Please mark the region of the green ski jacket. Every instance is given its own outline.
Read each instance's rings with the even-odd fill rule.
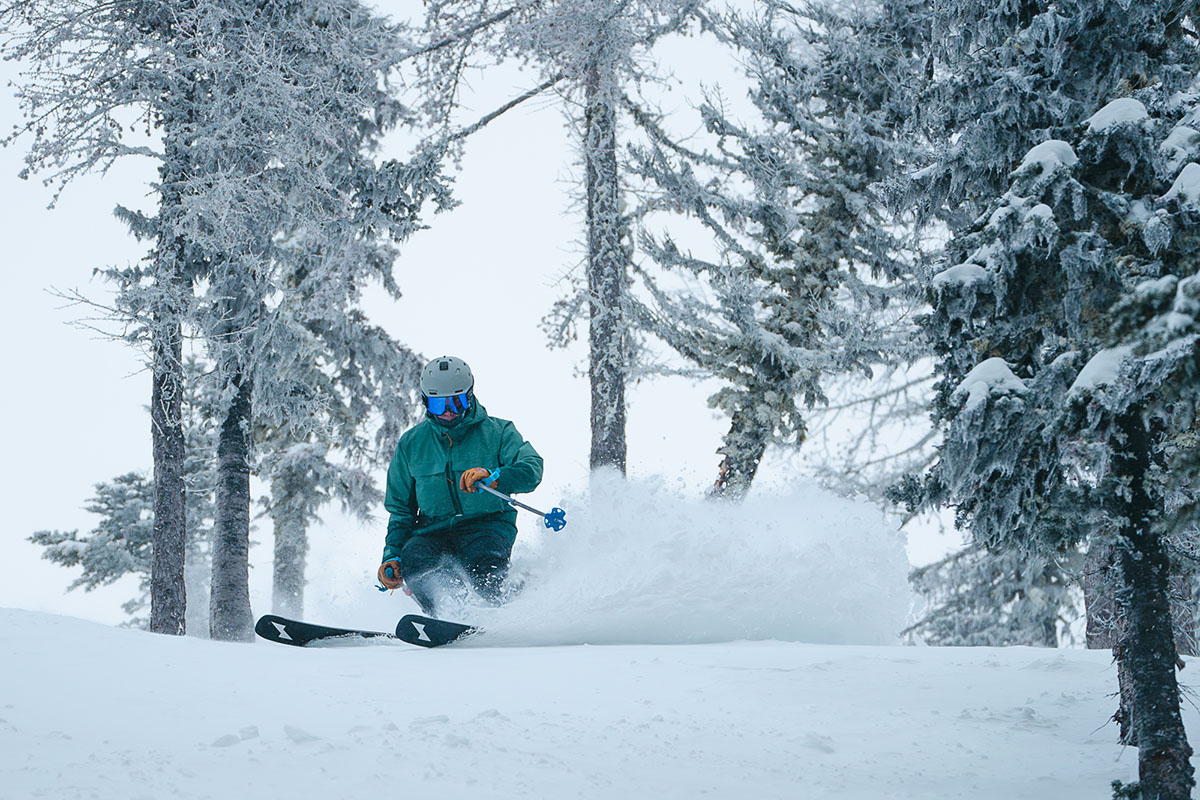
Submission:
[[[475,401],[456,427],[448,429],[438,424],[430,415],[401,436],[389,467],[384,502],[389,518],[383,561],[399,558],[400,550],[409,539],[426,531],[447,532],[462,523],[492,518],[516,540],[516,511],[508,503],[486,492],[464,493],[458,487],[459,476],[467,469],[478,467],[500,472],[497,483],[489,485],[508,494],[531,492],[539,485],[543,472],[543,461],[532,445],[525,441],[511,421],[489,416],[483,406]]]

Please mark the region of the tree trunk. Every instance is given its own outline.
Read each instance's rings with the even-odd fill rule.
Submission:
[[[1170,561],[1159,534],[1153,527],[1155,507],[1143,479],[1151,464],[1151,442],[1139,409],[1135,408],[1118,418],[1117,425],[1124,438],[1113,459],[1114,474],[1128,482],[1116,550],[1123,585],[1122,596],[1127,616],[1127,629],[1119,650],[1128,671],[1131,693],[1131,725],[1139,751],[1139,780],[1143,797],[1159,800],[1188,800],[1194,782],[1190,748],[1180,714],[1180,695],[1175,672],[1177,656],[1173,632],[1169,586]]]
[[[306,558],[308,547],[305,521],[302,514],[297,514],[288,509],[285,499],[283,508],[273,514],[275,536],[273,574],[273,609],[277,614],[300,618],[303,614],[303,600],[305,581]]]
[[[770,432],[769,426],[765,425],[755,416],[751,399],[750,408],[738,407],[731,416],[729,432],[723,437],[723,445],[717,452],[723,455],[717,479],[710,492],[710,497],[738,501],[742,500],[750,488],[764,453]]]
[[[182,424],[182,397],[183,387],[181,333],[178,309],[168,308],[158,314],[152,334],[152,365],[153,377],[151,409],[154,493],[150,631],[180,636],[186,633],[186,592],[184,574],[186,551],[186,501],[184,476],[185,448]]]
[[[213,535],[212,557],[213,565],[210,605],[210,632],[213,639],[232,641],[253,641],[253,626],[248,587],[250,441],[252,380],[239,371],[232,379],[235,394],[228,409],[219,435],[216,486],[216,517]]]
[[[624,474],[626,466],[626,416],[625,399],[627,327],[623,304],[628,278],[624,217],[620,205],[620,192],[616,150],[616,123],[614,77],[604,58],[598,57],[590,66],[585,85],[586,100],[584,145],[587,181],[587,197],[590,375],[591,395],[591,467],[612,466]]]
[[[186,594],[185,571],[187,533],[185,469],[186,447],[182,411],[184,384],[182,352],[182,324],[187,310],[186,299],[191,292],[186,245],[170,224],[181,208],[181,187],[189,175],[188,140],[190,119],[186,116],[174,125],[164,126],[164,160],[160,170],[159,225],[153,263],[156,297],[150,323],[152,383],[151,410],[154,493],[153,546],[151,568],[151,631],[175,635],[186,634]]]

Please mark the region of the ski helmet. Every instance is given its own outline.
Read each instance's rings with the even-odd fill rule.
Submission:
[[[420,388],[427,411],[436,417],[449,409],[461,415],[471,406],[474,397],[473,392],[474,379],[469,367],[462,359],[451,356],[442,356],[432,360],[423,369],[420,382]]]

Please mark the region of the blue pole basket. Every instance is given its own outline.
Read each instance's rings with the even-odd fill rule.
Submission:
[[[544,522],[546,527],[558,531],[562,530],[566,525],[565,514],[565,510],[561,508],[555,507],[552,511],[544,515]]]

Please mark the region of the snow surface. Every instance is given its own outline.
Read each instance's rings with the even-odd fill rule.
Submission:
[[[1120,98],[1110,102],[1089,118],[1087,122],[1089,132],[1102,132],[1116,125],[1136,123],[1148,117],[1148,113],[1144,104],[1133,98]]]
[[[0,608],[0,797],[10,800],[39,797],[135,800],[142,798],[367,798],[393,794],[417,798],[836,798],[947,798],[1048,800],[1107,796],[1109,781],[1136,778],[1136,751],[1119,748],[1111,723],[1116,677],[1107,651],[818,645],[781,641],[704,644],[516,647],[464,646],[428,651],[395,643],[300,649],[262,642],[250,645],[161,636],[32,612]],[[1196,711],[1187,705],[1184,721],[1196,731]]]
[[[966,394],[965,410],[970,410],[985,402],[992,392],[1006,392],[1023,393],[1027,387],[1011,370],[1002,358],[994,357],[985,360],[970,370],[955,390],[953,396],[956,400]]]
[[[1107,795],[1109,781],[1136,778],[1136,752],[1119,748],[1112,724],[1116,676],[1107,651],[904,647],[894,644],[910,603],[902,538],[872,507],[799,483],[789,496],[754,495],[742,505],[683,500],[662,483],[626,481],[601,473],[585,498],[567,498],[569,528],[539,537],[522,535],[514,563],[528,587],[503,609],[461,609],[488,631],[458,646],[429,651],[393,642],[299,649],[270,643],[234,644],[161,636],[29,611],[0,609],[0,800],[41,797],[122,800],[145,798],[361,798],[395,794],[423,798],[834,798],[949,798],[1042,800]],[[309,620],[386,630],[413,608],[410,599],[368,590],[359,568],[356,588],[309,599]],[[1185,722],[1195,731],[1196,711],[1188,705]]]

